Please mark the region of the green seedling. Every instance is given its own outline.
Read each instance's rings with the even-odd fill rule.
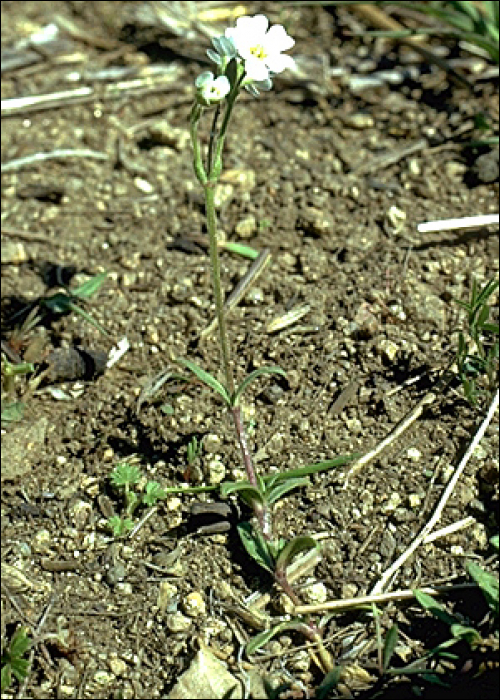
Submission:
[[[464,394],[468,401],[475,404],[482,393],[493,393],[498,384],[499,332],[499,325],[489,321],[491,308],[487,302],[497,289],[499,284],[497,280],[490,280],[481,289],[473,279],[470,302],[456,301],[467,313],[467,319],[468,327],[466,332],[459,331],[456,361],[458,370],[458,375],[462,383]],[[486,389],[481,389],[479,384],[482,377],[486,383]]]
[[[15,397],[15,383],[17,377],[33,373],[35,370],[34,364],[27,362],[12,363],[6,356],[2,356],[2,377],[3,389],[9,398],[11,399]]]
[[[114,515],[108,519],[108,526],[116,537],[120,537],[134,528],[133,516],[138,507],[142,506],[153,507],[157,502],[165,497],[167,492],[163,490],[159,483],[154,481],[147,481],[142,490],[140,485],[144,480],[141,470],[135,465],[126,462],[122,462],[116,465],[109,478],[111,483],[115,489],[122,492],[123,500],[123,511],[121,515]]]
[[[202,452],[203,444],[202,442],[198,440],[196,436],[193,436],[187,446],[187,457],[188,465],[191,466],[195,462]]]
[[[10,688],[14,676],[18,682],[22,682],[27,677],[29,666],[29,660],[24,657],[31,645],[31,640],[28,636],[27,629],[23,627],[19,627],[14,634],[8,645],[2,654],[1,661],[1,688],[2,692]]]
[[[107,271],[96,275],[77,288],[73,290],[66,289],[65,293],[59,292],[49,297],[43,298],[40,302],[41,307],[47,309],[52,313],[58,315],[73,312],[78,314],[92,325],[104,335],[109,337],[109,333],[81,307],[81,303],[94,295],[99,289],[105,281],[107,277]]]

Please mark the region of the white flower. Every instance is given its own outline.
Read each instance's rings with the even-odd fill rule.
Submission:
[[[287,68],[293,68],[295,64],[293,58],[281,53],[295,46],[295,42],[286,32],[282,25],[274,25],[268,30],[269,20],[263,15],[259,14],[253,17],[240,17],[236,22],[236,28],[225,29],[225,37],[232,40],[240,57],[244,60],[246,77],[254,81],[264,81],[274,74],[280,73]]]
[[[204,106],[210,106],[218,103],[222,101],[230,91],[231,87],[229,81],[226,76],[221,76],[214,78],[213,72],[207,71],[199,75],[195,81],[195,85],[197,89],[197,99],[198,103]]]

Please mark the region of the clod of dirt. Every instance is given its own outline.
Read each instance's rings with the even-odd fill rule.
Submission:
[[[499,177],[499,148],[496,148],[478,157],[474,164],[473,169],[479,181],[487,183],[496,181]]]
[[[59,348],[51,352],[48,356],[46,361],[49,366],[48,378],[53,381],[71,381],[81,379],[91,380],[104,372],[108,356],[106,352],[98,350],[85,349],[81,347],[71,347],[69,348]]]

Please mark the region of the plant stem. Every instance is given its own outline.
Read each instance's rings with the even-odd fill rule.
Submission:
[[[303,634],[317,646],[318,653],[325,672],[326,673],[333,669],[333,662],[331,657],[324,645],[321,633],[312,621],[307,621],[301,628]],[[276,582],[293,603],[296,607],[300,604],[298,595],[296,594],[287,578],[285,571],[276,570],[274,576]]]
[[[252,486],[258,488],[257,480],[250,453],[248,447],[243,421],[242,420],[239,406],[234,406],[232,409],[232,413],[235,427],[239,443],[243,458],[248,479]]]
[[[234,392],[235,387],[233,375],[230,363],[230,349],[226,329],[226,325],[223,307],[223,296],[220,278],[220,265],[217,241],[217,222],[215,210],[215,183],[211,180],[204,185],[208,234],[209,232],[209,242],[212,280],[214,290],[218,323],[219,336],[224,370],[226,387],[231,396]]]
[[[233,406],[231,410],[241,452],[248,480],[253,486],[260,490],[260,487],[255,472],[251,455],[248,447],[244,425],[242,420],[239,406]],[[267,503],[264,503],[263,507],[254,507],[254,513],[258,521],[261,532],[266,540],[272,540],[272,534],[271,515]]]

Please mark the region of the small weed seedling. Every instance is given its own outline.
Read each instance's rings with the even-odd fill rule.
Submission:
[[[157,481],[145,481],[143,493],[141,486],[144,480],[141,470],[135,465],[125,462],[121,462],[116,465],[109,478],[113,487],[123,495],[123,511],[121,515],[114,515],[108,519],[108,526],[116,537],[122,536],[134,528],[133,515],[138,507],[142,506],[153,507],[160,499],[165,498],[166,493]]]
[[[27,634],[26,628],[20,626],[16,631],[2,655],[1,662],[1,688],[2,692],[10,688],[14,676],[18,682],[22,682],[28,675],[29,660],[24,657],[31,645],[31,641]]]
[[[489,299],[498,287],[498,281],[490,280],[481,290],[474,279],[472,287],[470,302],[457,302],[468,314],[468,328],[466,332],[459,332],[457,359],[458,374],[462,384],[465,397],[472,403],[476,403],[479,396],[484,393],[493,394],[498,384],[499,334],[499,325],[489,321],[491,308],[488,304]],[[485,377],[486,389],[479,389],[478,382],[481,377]]]

